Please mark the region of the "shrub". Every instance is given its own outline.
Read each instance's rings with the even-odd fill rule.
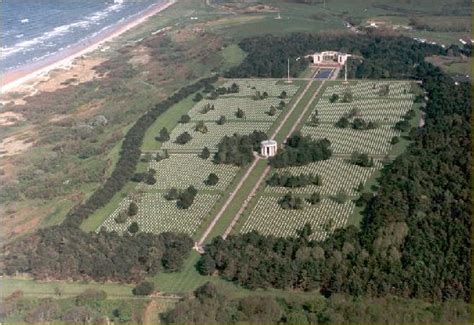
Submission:
[[[218,176],[214,173],[210,173],[208,177],[205,181],[204,183],[209,186],[213,186],[217,184],[219,180]]]
[[[134,295],[136,295],[144,296],[152,294],[154,290],[154,283],[153,283],[149,281],[144,281],[140,283],[137,286],[131,290]]]
[[[128,216],[133,216],[137,215],[138,211],[138,206],[135,202],[131,202],[129,205],[128,210],[127,212]]]
[[[133,224],[132,222],[128,228],[128,231],[132,234],[134,234],[138,232],[139,230],[139,226],[137,222],[133,222]]]
[[[185,114],[181,116],[179,122],[180,123],[184,124],[189,123],[189,122],[191,119],[189,115]]]
[[[199,156],[201,158],[206,160],[207,159],[210,157],[210,150],[206,147],[204,147]]]
[[[189,142],[192,138],[192,137],[189,133],[185,131],[176,138],[175,142],[179,144],[183,145]]]

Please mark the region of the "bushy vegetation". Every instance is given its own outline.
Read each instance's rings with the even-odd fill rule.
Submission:
[[[469,306],[458,301],[450,301],[443,303],[427,303],[420,300],[410,299],[403,299],[389,295],[383,298],[356,298],[340,294],[336,294],[328,298],[318,295],[300,297],[289,294],[283,298],[260,294],[232,299],[226,293],[225,289],[210,283],[196,289],[192,295],[185,298],[176,304],[175,308],[162,314],[162,321],[167,324],[211,324],[215,323],[226,324],[240,323],[245,324],[338,324],[342,323],[357,324],[373,324],[375,319],[379,324],[398,323],[422,323],[439,324],[454,323],[458,324],[469,322]]]
[[[312,173],[304,174],[306,173],[301,173],[297,175],[293,175],[289,173],[277,174],[279,173],[274,173],[267,181],[268,186],[278,186],[291,188],[304,187],[308,185],[315,185],[319,186],[323,184],[320,176]]]
[[[287,145],[284,149],[279,151],[275,156],[271,158],[270,163],[274,168],[281,168],[291,166],[300,166],[312,162],[329,159],[332,153],[330,147],[330,142],[326,139],[315,141],[309,136],[303,136],[299,133],[297,133],[287,139]]]
[[[241,135],[235,134],[231,137],[225,136],[218,145],[218,150],[214,157],[214,162],[220,164],[233,164],[237,166],[243,166],[253,161],[254,157],[253,152],[259,150],[261,141],[268,139],[267,135],[263,132],[259,131],[255,131],[248,135]]]
[[[184,260],[190,252],[193,245],[192,239],[186,235],[169,233],[163,233],[158,235],[139,232],[132,236],[127,234],[120,235],[115,232],[86,233],[75,227],[58,226],[43,229],[5,248],[3,262],[3,274],[12,275],[18,273],[28,273],[38,279],[90,280],[103,281],[138,282],[148,275],[154,275],[161,271],[174,271],[179,270]]]

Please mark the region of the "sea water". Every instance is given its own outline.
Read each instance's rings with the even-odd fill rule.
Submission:
[[[115,25],[132,19],[151,6],[151,5],[165,1],[163,0],[28,0],[0,0],[1,24],[0,73],[20,68],[48,58],[74,45],[87,43],[89,39],[106,32]]]

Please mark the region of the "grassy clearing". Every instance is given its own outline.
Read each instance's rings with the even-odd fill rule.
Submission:
[[[20,290],[27,296],[42,297],[49,297],[54,296],[59,297],[58,293],[63,297],[78,295],[84,291],[91,288],[105,291],[109,298],[130,298],[134,297],[131,290],[134,287],[126,284],[98,283],[90,282],[86,283],[61,281],[51,281],[43,282],[30,279],[18,278],[8,278],[2,277],[0,280],[0,297],[6,297],[15,291]]]
[[[181,115],[185,114],[194,106],[195,102],[191,101],[195,94],[189,96],[171,107],[157,119],[147,131],[145,135],[141,149],[143,151],[152,151],[159,150],[162,144],[154,138],[159,134],[159,133],[162,128],[165,127],[170,131],[176,126]]]
[[[247,54],[236,44],[232,44],[228,46],[222,51],[222,53],[223,63],[221,69],[221,71],[225,71],[231,68],[232,67],[239,65],[245,58]]]

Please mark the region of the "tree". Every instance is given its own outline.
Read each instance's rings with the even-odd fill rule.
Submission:
[[[356,190],[358,191],[356,192],[362,193],[362,192],[364,189],[364,183],[361,181],[358,185]]]
[[[199,121],[199,123],[198,121],[195,127],[195,131],[198,132],[202,133],[204,134],[208,132],[208,128],[207,127],[203,121]]]
[[[329,102],[332,103],[337,102],[339,99],[339,95],[334,93],[334,94],[331,95],[329,99]]]
[[[127,213],[129,217],[137,215],[138,211],[138,205],[134,202],[132,201],[129,205]]]
[[[235,114],[236,117],[240,119],[246,118],[245,117],[245,113],[242,109],[238,108]]]
[[[137,222],[132,222],[128,228],[128,232],[132,234],[134,234],[138,232],[139,230],[139,226]]]
[[[218,176],[214,173],[210,173],[208,177],[204,182],[205,184],[209,186],[213,186],[217,184],[219,180]]]
[[[154,283],[149,281],[142,281],[144,282],[140,282],[136,287],[132,289],[132,292],[134,295],[145,296],[152,294],[154,291]]]
[[[350,88],[346,88],[343,93],[343,94],[341,102],[346,103],[352,102],[353,100],[353,96],[352,92]]]
[[[275,107],[272,105],[267,113],[269,116],[272,116],[276,115],[277,111]]]
[[[175,200],[177,200],[179,196],[179,192],[176,188],[172,187],[174,188],[170,188],[166,194],[164,196],[165,199],[170,201]]]
[[[209,158],[210,156],[210,149],[209,151],[208,147],[204,147],[201,152],[199,156],[201,158],[205,160]]]
[[[125,211],[120,211],[116,217],[115,216],[114,220],[117,224],[121,224],[125,223],[128,219],[128,213]]]
[[[286,91],[283,90],[279,96],[277,97],[281,99],[285,99],[287,98],[287,94]]]
[[[281,110],[285,108],[286,106],[285,100],[284,102],[282,99],[279,103],[277,108]]]
[[[393,136],[390,143],[393,145],[397,144],[399,142],[399,138],[398,136],[394,136],[394,138]]]
[[[226,122],[226,117],[223,115],[222,114],[216,122],[219,125],[224,125]]]
[[[177,136],[175,143],[183,145],[187,143],[192,140],[192,136],[187,132],[186,131]]]
[[[352,164],[357,165],[363,167],[373,167],[374,165],[374,163],[373,158],[369,158],[368,154],[366,153],[360,153],[356,151],[354,151],[351,155],[351,157],[349,161]]]
[[[281,208],[286,210],[290,209],[295,210],[300,210],[304,208],[304,202],[302,198],[293,194],[293,193],[289,192],[279,200],[279,204]]]
[[[335,123],[335,127],[342,128],[347,128],[349,125],[350,124],[348,119],[346,117],[342,117]]]
[[[189,115],[187,114],[183,114],[180,118],[179,123],[185,124],[190,122],[188,121],[192,120],[191,119]]]
[[[320,202],[321,201],[321,197],[319,192],[313,192],[309,198],[307,200],[308,203],[312,205],[314,205]]]
[[[149,185],[154,185],[156,183],[156,179],[154,175],[152,173],[148,173],[145,178],[145,183]]]
[[[169,140],[170,139],[170,135],[166,127],[163,127],[160,131],[160,133],[158,137],[156,137],[156,141],[157,140],[161,142],[165,142]]]
[[[345,203],[348,199],[348,196],[346,192],[342,189],[340,189],[333,198],[334,201],[340,204],[341,204]]]
[[[202,94],[198,92],[193,98],[194,103],[195,102],[198,102],[202,100],[203,98]]]
[[[318,119],[317,114],[313,114],[312,116],[311,114],[310,122],[309,120],[308,125],[313,126],[311,127],[315,127],[319,126],[320,122],[319,117]]]

